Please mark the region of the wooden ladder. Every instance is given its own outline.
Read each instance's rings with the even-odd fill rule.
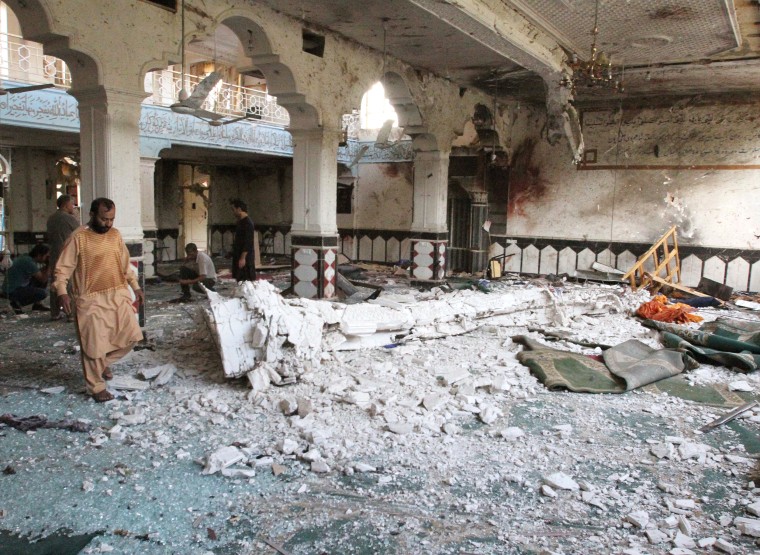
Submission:
[[[676,285],[680,283],[680,262],[676,232],[676,226],[673,226],[645,253],[639,258],[632,268],[623,276],[622,280],[629,280],[633,291],[650,286],[652,293],[656,293],[664,285],[671,285],[678,289],[682,289]],[[651,260],[653,269],[645,270],[644,265]]]

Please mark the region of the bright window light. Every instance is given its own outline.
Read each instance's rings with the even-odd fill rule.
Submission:
[[[394,120],[394,126],[398,127],[398,119],[394,109],[385,95],[381,82],[378,82],[372,86],[362,99],[360,116],[362,129],[380,129],[385,121],[389,119]]]

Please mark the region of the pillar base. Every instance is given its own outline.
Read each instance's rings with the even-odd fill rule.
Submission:
[[[411,256],[410,279],[413,286],[435,286],[444,282],[446,273],[446,250],[448,242],[448,233],[427,233],[412,238],[410,246]]]
[[[294,293],[299,297],[314,299],[328,299],[336,296],[336,281],[338,245],[338,235],[330,236],[315,236],[293,235],[291,239],[292,268],[291,273],[291,282]]]

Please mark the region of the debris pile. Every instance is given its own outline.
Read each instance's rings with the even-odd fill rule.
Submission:
[[[254,392],[264,391],[270,384],[283,385],[292,383],[301,375],[320,366],[324,353],[398,345],[417,340],[438,338],[472,332],[485,324],[503,327],[534,325],[562,326],[585,314],[626,313],[633,298],[623,299],[618,289],[611,287],[569,287],[560,290],[546,287],[518,288],[483,295],[474,291],[443,292],[439,289],[420,295],[385,295],[363,304],[351,305],[303,299],[284,299],[273,285],[265,281],[243,282],[231,299],[209,291],[210,307],[206,312],[207,321],[219,350],[225,374],[229,379],[247,376]]]

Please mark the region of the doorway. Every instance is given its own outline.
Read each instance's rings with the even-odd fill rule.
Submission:
[[[180,210],[180,242],[177,246],[178,256],[181,257],[185,245],[189,243],[195,243],[200,251],[208,252],[208,243],[209,199],[210,177],[209,173],[199,166],[180,164],[179,171],[180,189],[182,190]]]

